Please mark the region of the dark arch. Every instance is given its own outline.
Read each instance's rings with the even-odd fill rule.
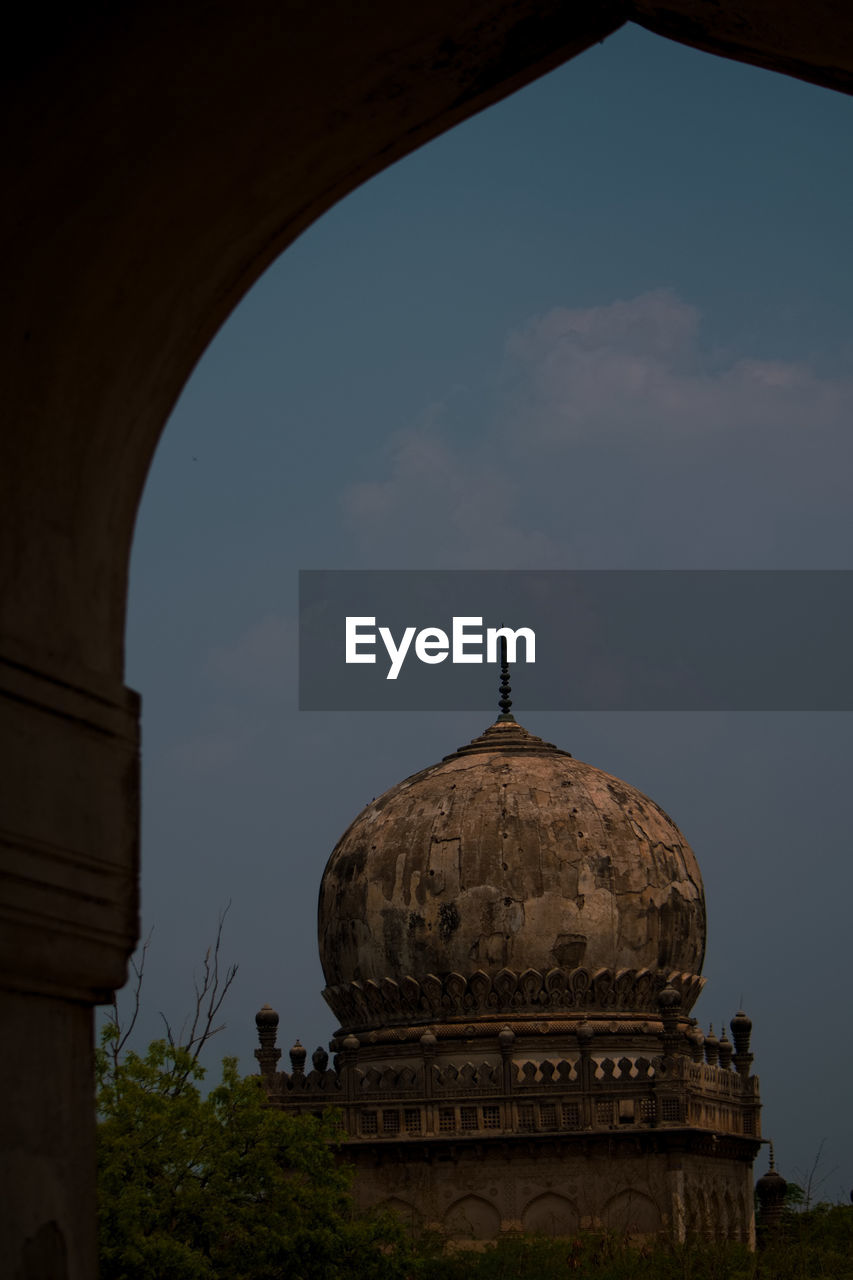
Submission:
[[[423,1224],[423,1215],[416,1205],[398,1196],[394,1195],[379,1202],[375,1207],[380,1210],[395,1214],[405,1225],[414,1236],[419,1233]]]
[[[604,1219],[607,1230],[622,1235],[653,1235],[660,1231],[662,1224],[660,1210],[652,1197],[643,1191],[626,1189],[612,1197],[607,1203],[604,1210]]]
[[[577,1232],[580,1225],[580,1216],[576,1204],[563,1195],[550,1191],[539,1195],[528,1203],[521,1215],[522,1227],[525,1232],[555,1237],[567,1236]]]
[[[329,205],[400,156],[575,55],[631,19],[688,44],[849,92],[853,86],[853,10],[836,0],[749,0],[573,0],[434,0],[428,5],[328,0],[320,7],[265,0],[152,0],[88,0],[51,11],[19,4],[4,25],[5,197],[0,213],[5,256],[2,343],[4,429],[0,446],[0,669],[3,786],[2,845],[7,866],[0,950],[6,1041],[0,1074],[10,1168],[0,1251],[15,1270],[76,1277],[94,1274],[91,1095],[91,1005],[121,983],[136,931],[138,796],[138,700],[122,684],[127,566],[135,513],[159,432],[204,347],[263,269]]]
[[[450,1240],[492,1240],[499,1234],[501,1220],[499,1211],[491,1202],[484,1198],[470,1193],[454,1202],[446,1211],[443,1217],[443,1228]]]

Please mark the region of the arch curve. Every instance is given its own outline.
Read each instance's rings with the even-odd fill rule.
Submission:
[[[555,1192],[548,1191],[532,1199],[522,1212],[521,1218],[524,1231],[529,1233],[557,1237],[571,1235],[577,1232],[580,1226],[580,1217],[576,1204],[567,1197]]]
[[[662,1227],[662,1220],[660,1210],[657,1204],[648,1193],[629,1188],[614,1195],[606,1204],[604,1210],[604,1221],[608,1230],[619,1234],[632,1235],[650,1235],[658,1233]]]
[[[456,1240],[477,1240],[484,1241],[494,1239],[499,1232],[501,1221],[500,1213],[493,1203],[478,1195],[470,1194],[462,1197],[449,1206],[442,1218],[444,1228],[450,1238]]]
[[[378,1210],[392,1213],[402,1220],[411,1231],[418,1231],[423,1223],[423,1215],[415,1204],[397,1195],[393,1195],[377,1203],[374,1207]]]

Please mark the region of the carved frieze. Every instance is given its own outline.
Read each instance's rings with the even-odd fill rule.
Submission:
[[[441,975],[427,974],[420,982],[408,975],[398,982],[388,977],[327,988],[322,994],[346,1030],[451,1021],[492,1014],[545,1014],[565,1010],[659,1014],[656,1002],[659,992],[668,984],[679,992],[683,1011],[692,1007],[705,981],[699,975],[645,969],[599,970],[593,973],[583,968],[539,970],[528,968],[522,974],[504,967],[493,976],[479,969],[467,977],[457,972]]]

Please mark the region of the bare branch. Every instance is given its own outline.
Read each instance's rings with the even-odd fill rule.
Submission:
[[[162,1010],[159,1015],[163,1022],[168,1043],[172,1050],[183,1049],[190,1055],[186,1070],[174,1072],[171,1089],[176,1092],[182,1087],[207,1041],[224,1029],[225,1023],[217,1024],[217,1018],[225,998],[237,974],[238,966],[232,963],[223,972],[219,966],[223,928],[231,902],[219,914],[215,942],[205,952],[201,976],[193,975],[194,1007],[183,1023],[177,1036]],[[142,984],[146,957],[151,938],[150,932],[140,952],[138,964],[134,958],[131,963],[136,980],[133,990],[133,1012],[126,1030],[122,1030],[115,999],[109,1019],[118,1030],[110,1051],[114,1068],[118,1068],[120,1056],[136,1024],[140,1009]]]
[[[138,964],[135,956],[130,958],[130,965],[136,979],[133,988],[133,1008],[131,1017],[127,1027],[123,1031],[119,1017],[117,993],[114,992],[111,1012],[108,1016],[108,1021],[116,1028],[116,1034],[111,1043],[110,1054],[115,1072],[119,1064],[119,1058],[133,1031],[139,1015],[141,1000],[141,993],[147,954],[153,932],[153,925],[146,939],[138,953],[139,957]]]
[[[225,1024],[213,1025],[229,989],[235,979],[238,968],[237,964],[229,965],[223,976],[220,972],[220,952],[223,927],[231,902],[220,913],[214,947],[208,949],[204,959],[204,978],[200,991],[196,983],[196,1008],[190,1035],[185,1047],[193,1052],[193,1061],[197,1059],[206,1042],[224,1028]],[[204,1021],[200,1030],[199,1025],[203,1014]]]
[[[175,1048],[175,1041],[172,1030],[171,1025],[162,1011],[159,1011],[159,1015],[163,1022],[166,1032],[168,1042],[171,1048]]]
[[[825,1137],[820,1143],[810,1168],[806,1171],[796,1170],[795,1175],[803,1190],[803,1208],[806,1212],[812,1208],[814,1199],[819,1188],[832,1176],[837,1172],[837,1165],[818,1178],[818,1174],[823,1157],[823,1152],[826,1141]]]

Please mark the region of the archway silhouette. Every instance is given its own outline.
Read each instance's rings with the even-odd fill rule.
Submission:
[[[123,641],[128,558],[137,504],[160,432],[201,351],[248,288],[304,227],[359,183],[440,132],[570,58],[630,19],[691,45],[849,92],[853,83],[853,17],[829,0],[809,6],[746,0],[715,6],[711,17],[697,0],[639,3],[433,5],[423,12],[382,3],[357,16],[339,0],[310,15],[271,4],[202,6],[201,4],[79,8],[44,31],[42,12],[17,11],[6,30],[16,61],[6,85],[8,116],[14,123],[8,154],[6,332],[2,352],[8,421],[0,479],[2,502],[3,837],[7,871],[2,960],[7,1044],[2,1079],[10,1170],[0,1245],[15,1275],[82,1276],[94,1273],[91,1092],[91,1005],[122,983],[137,929],[138,700],[123,684]],[[46,1109],[46,1090],[63,1101]]]

